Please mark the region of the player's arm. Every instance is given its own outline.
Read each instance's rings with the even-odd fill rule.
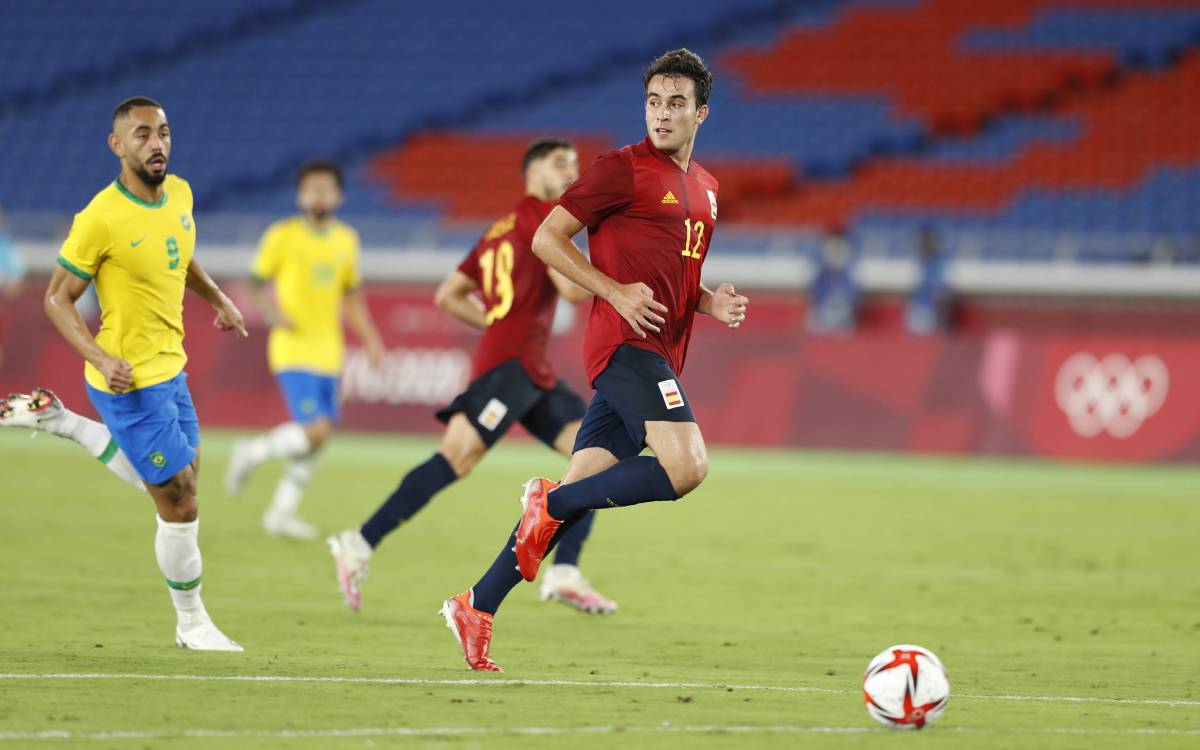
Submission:
[[[291,328],[291,322],[278,308],[268,291],[268,279],[251,273],[249,286],[251,299],[263,320],[270,327]]]
[[[547,265],[590,293],[605,300],[617,310],[639,336],[645,338],[644,328],[656,332],[665,320],[659,313],[666,313],[668,308],[653,299],[653,291],[644,283],[621,284],[602,272],[590,263],[571,238],[584,228],[584,224],[561,206],[556,206],[535,233],[531,249]]]
[[[548,267],[547,272],[560,297],[570,304],[579,304],[592,298],[593,296],[590,292],[571,281],[554,269]]]
[[[234,303],[227,297],[193,257],[187,269],[186,287],[210,303],[217,312],[213,325],[221,331],[235,330],[240,337],[248,337],[243,317]]]
[[[474,297],[474,293],[478,290],[478,286],[474,280],[461,271],[456,269],[449,274],[441,283],[435,293],[434,302],[437,307],[451,316],[476,329],[484,330],[488,327],[485,313]]]
[[[709,290],[701,283],[701,295],[696,307],[696,311],[710,316],[732,328],[738,328],[745,318],[749,299],[736,293],[732,284],[725,283],[720,285],[714,290]]]
[[[128,361],[110,355],[98,345],[75,306],[76,301],[83,295],[89,285],[88,281],[58,265],[54,270],[44,297],[44,310],[56,328],[73,349],[96,368],[104,377],[109,388],[115,393],[122,393],[132,386],[133,367]]]
[[[384,349],[381,337],[368,308],[361,287],[357,287],[346,292],[344,300],[344,312],[346,321],[366,348],[369,362],[371,367],[378,367],[382,360]]]

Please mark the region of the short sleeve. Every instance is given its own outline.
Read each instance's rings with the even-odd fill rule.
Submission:
[[[634,178],[632,165],[624,151],[613,151],[599,156],[568,189],[559,200],[559,204],[580,222],[593,229],[605,218],[628,205],[634,196]]]
[[[342,289],[347,293],[355,290],[362,286],[362,281],[360,259],[361,253],[359,236],[356,231],[350,230],[349,235],[350,254],[343,270]]]
[[[481,248],[484,243],[482,238],[471,251],[466,256],[456,269],[465,275],[473,281],[476,285],[481,286],[482,282],[481,272],[478,260]]]
[[[277,227],[270,227],[261,239],[252,267],[251,272],[255,278],[266,281],[272,279],[277,275],[282,257],[282,231]]]
[[[95,214],[85,211],[76,215],[67,238],[62,246],[58,260],[59,264],[73,274],[87,281],[92,280],[110,249],[110,242],[108,228]]]

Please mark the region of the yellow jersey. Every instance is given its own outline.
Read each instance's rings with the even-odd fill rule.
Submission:
[[[344,295],[360,286],[358,234],[354,229],[336,220],[323,230],[315,229],[303,216],[277,221],[264,233],[251,272],[260,281],[273,281],[278,308],[291,327],[274,327],[269,335],[268,358],[271,371],[300,370],[333,376],[340,373],[343,362],[342,306]]]
[[[98,193],[82,212],[76,215],[57,262],[79,278],[95,283],[101,312],[101,325],[95,341],[109,354],[129,361],[133,368],[133,390],[168,381],[182,371],[187,359],[184,349],[183,302],[188,267],[193,257],[196,233],[192,216],[193,196],[187,181],[169,174],[163,184],[163,197],[153,204],[139,199],[116,180]],[[102,374],[88,362],[85,366],[86,381],[96,389],[111,393]]]

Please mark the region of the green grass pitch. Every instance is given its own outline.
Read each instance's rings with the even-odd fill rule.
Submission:
[[[265,538],[257,523],[279,468],[269,467],[256,476],[245,499],[227,499],[219,484],[232,435],[206,432],[201,483],[205,602],[219,625],[247,648],[243,655],[191,653],[173,648],[173,613],[153,556],[153,506],[65,441],[13,429],[0,437],[0,748],[182,748],[551,747],[1029,747],[1062,748],[1197,747],[1200,739],[1200,474],[1197,468],[1064,465],[1017,461],[714,449],[710,479],[688,500],[601,513],[582,563],[595,584],[622,604],[619,614],[602,620],[538,601],[532,584],[514,591],[497,618],[493,655],[507,671],[499,675],[469,673],[436,611],[442,599],[469,586],[494,555],[518,513],[519,484],[532,474],[558,474],[562,460],[532,442],[502,444],[477,470],[386,541],[374,561],[360,615],[343,608],[324,546]],[[435,449],[433,439],[340,435],[323,458],[303,508],[327,532],[362,521],[408,468]],[[941,722],[920,733],[904,734],[877,728],[861,706],[860,679],[868,659],[886,646],[904,641],[931,647],[948,666],[953,695]]]

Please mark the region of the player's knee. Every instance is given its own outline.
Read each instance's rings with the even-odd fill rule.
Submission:
[[[707,456],[696,456],[687,460],[675,462],[665,468],[672,485],[680,499],[701,485],[707,476],[709,468]]]
[[[305,426],[305,432],[312,450],[318,450],[329,438],[332,434],[333,430],[333,426],[330,420],[321,418]]]
[[[191,466],[187,466],[165,483],[155,486],[154,496],[161,517],[167,522],[186,523],[196,520],[198,514],[198,505],[197,490],[198,484],[196,472]]]
[[[480,461],[483,452],[469,447],[455,446],[446,446],[440,453],[451,467],[457,477],[461,479],[471,473]]]

